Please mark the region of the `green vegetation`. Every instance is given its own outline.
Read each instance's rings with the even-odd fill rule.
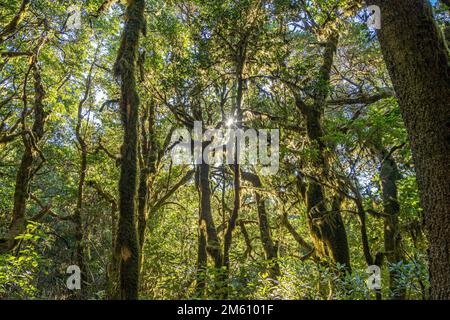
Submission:
[[[0,299],[422,299],[450,299],[449,144],[450,59],[446,38],[450,25],[449,10],[444,1],[431,6],[427,0],[396,0],[384,1],[330,0],[301,1],[293,0],[135,0],[121,1],[9,0],[0,4]],[[193,132],[194,121],[201,121],[204,129],[246,128],[279,130],[279,168],[275,174],[264,175],[261,164],[240,164],[234,156],[232,164],[174,164],[172,153],[177,144],[171,135],[179,127]],[[366,3],[381,6],[382,30],[376,31],[367,26]],[[81,269],[81,290],[66,289],[67,269],[72,264]],[[368,266],[381,267],[381,290],[368,287]],[[70,5],[80,7],[81,25],[73,24]]]

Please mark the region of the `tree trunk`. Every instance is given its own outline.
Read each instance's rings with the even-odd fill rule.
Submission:
[[[81,297],[84,292],[84,286],[86,282],[87,269],[86,268],[84,249],[84,240],[83,242],[84,231],[82,218],[83,196],[84,186],[86,178],[87,164],[87,155],[88,151],[86,142],[83,137],[81,131],[83,119],[83,107],[89,96],[92,80],[92,75],[96,56],[95,56],[90,68],[86,81],[84,94],[78,105],[77,120],[75,131],[77,141],[81,152],[81,156],[77,196],[77,201],[75,211],[73,217],[73,221],[75,225],[76,253],[78,266],[81,272],[81,280],[82,286],[80,292],[77,292],[77,296]]]
[[[48,115],[44,110],[43,101],[45,93],[42,83],[41,75],[37,61],[37,57],[40,46],[46,41],[43,39],[37,48],[32,60],[30,68],[33,72],[34,80],[34,90],[35,94],[34,101],[34,120],[33,125],[30,131],[22,136],[24,145],[24,151],[16,177],[12,218],[7,238],[0,242],[0,253],[9,251],[14,248],[17,242],[15,238],[25,231],[27,222],[26,215],[26,207],[29,194],[31,181],[36,171],[33,165],[38,156],[41,151],[38,148],[38,144],[43,137],[46,119]],[[24,124],[27,119],[23,119]]]
[[[393,0],[387,1],[371,0],[367,3],[378,5],[381,10],[381,28],[378,32],[378,36],[385,61],[393,83],[410,141],[416,171],[422,206],[424,210],[429,243],[429,267],[432,299],[450,299],[450,154],[450,62],[448,50],[443,36],[433,18],[429,2],[424,0]]]
[[[397,166],[393,158],[385,152],[381,153],[386,155],[383,157],[380,171],[380,176],[382,187],[382,193],[384,212],[384,245],[385,253],[388,263],[395,264],[403,260],[403,256],[400,243],[400,233],[398,229],[398,217],[400,210],[400,206],[398,202],[397,191],[397,181],[399,178],[399,174]],[[396,270],[390,270],[390,285],[391,297],[396,300],[405,298],[405,288],[400,288],[399,283],[400,273]]]
[[[136,211],[136,203],[138,163],[137,158],[139,98],[136,86],[136,64],[138,52],[140,34],[145,28],[144,16],[145,0],[139,0],[129,1],[126,13],[126,21],[115,67],[115,71],[121,85],[121,93],[120,108],[124,130],[124,136],[122,148],[120,177],[119,184],[119,219],[115,254],[119,257],[120,265],[120,299],[138,299],[139,269],[139,249],[135,219]]]
[[[397,186],[397,180],[401,178],[397,165],[392,155],[381,143],[381,137],[378,137],[371,147],[374,153],[378,158],[380,162],[380,174],[381,186],[384,214],[384,246],[385,256],[389,264],[396,264],[404,259],[401,247],[401,241],[400,232],[398,226],[398,216],[400,212],[400,206],[398,201]],[[390,294],[392,299],[397,300],[405,299],[406,289],[401,287],[398,282],[401,275],[397,270],[389,270],[390,280]]]
[[[138,195],[138,233],[140,264],[140,270],[142,268],[142,264],[143,258],[142,253],[145,240],[145,231],[147,222],[148,200],[148,179],[149,175],[148,172],[145,168],[140,170],[139,180]]]
[[[265,253],[266,259],[271,263],[270,270],[270,277],[273,279],[277,279],[280,275],[280,270],[279,265],[277,261],[278,256],[277,253],[277,249],[272,239],[269,222],[267,216],[265,205],[264,198],[262,198],[260,192],[255,191],[255,195],[257,206],[260,233],[261,239]],[[242,172],[242,178],[248,181],[256,188],[262,188],[262,184],[260,179],[258,175],[248,172]]]
[[[206,281],[205,276],[206,278],[207,258],[207,244],[206,227],[203,220],[200,215],[199,219],[198,238],[198,244],[197,267],[197,273],[196,288],[196,292],[199,297],[204,297],[205,293],[206,285]]]
[[[223,275],[220,273],[223,261],[220,243],[214,223],[211,206],[211,193],[209,181],[209,174],[210,168],[209,164],[203,163],[198,165],[197,178],[200,201],[198,240],[197,273],[197,292],[200,296],[205,293],[206,284],[205,277],[205,273],[207,265],[207,253],[211,256],[214,261],[214,266],[216,270],[216,287],[214,290],[218,297],[222,295],[222,288],[220,284],[223,280]]]
[[[350,259],[346,231],[339,211],[337,212],[327,210],[327,202],[324,189],[320,183],[316,181],[310,181],[306,191],[306,201],[308,216],[308,222],[316,251],[321,257],[330,256],[333,262],[343,264],[350,270]],[[306,121],[307,133],[308,138],[312,146],[317,148],[317,155],[312,164],[317,168],[317,176],[321,179],[325,179],[329,178],[329,164],[326,155],[326,147],[322,139],[324,134],[322,127],[321,118],[328,94],[328,89],[330,78],[331,69],[334,59],[334,55],[337,49],[338,37],[335,35],[331,35],[326,44],[323,57],[323,63],[320,69],[318,79],[318,83],[314,93],[314,101],[313,105],[307,105],[296,95],[296,103],[303,115]]]
[[[234,154],[233,174],[234,200],[233,210],[229,220],[227,228],[224,237],[224,245],[223,264],[226,270],[226,276],[228,279],[230,260],[229,256],[231,248],[233,232],[235,228],[240,209],[240,165],[238,159],[239,159],[238,148],[239,139],[236,139],[236,146]],[[247,42],[241,40],[237,50],[238,51],[236,63],[236,101],[234,113],[235,115],[235,119],[237,130],[242,126],[242,112],[241,108],[243,96],[244,84],[243,74],[246,58],[246,50]]]
[[[151,101],[141,120],[141,151],[143,162],[140,170],[138,194],[138,232],[140,259],[140,270],[142,270],[143,253],[143,249],[145,241],[145,234],[149,212],[149,197],[154,177],[156,173],[156,163],[158,157],[156,139],[154,128],[155,116],[155,106]]]
[[[199,186],[201,199],[200,208],[200,234],[204,234],[206,230],[207,250],[210,255],[214,260],[215,266],[218,270],[221,268],[223,259],[222,256],[219,238],[218,237],[212,214],[211,203],[211,192],[209,182],[209,174],[210,166],[205,163],[199,165]]]

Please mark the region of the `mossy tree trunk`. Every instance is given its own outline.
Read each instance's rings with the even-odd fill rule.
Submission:
[[[121,156],[121,167],[119,183],[119,218],[115,254],[119,257],[120,265],[120,299],[138,299],[139,267],[139,247],[135,220],[136,212],[137,185],[138,165],[137,157],[138,137],[138,117],[140,104],[136,81],[136,64],[138,53],[140,33],[145,31],[144,11],[145,5],[145,0],[132,0],[128,2],[125,25],[122,36],[115,67],[115,72],[120,82],[121,91],[120,108],[124,132]]]
[[[140,268],[142,271],[143,253],[143,249],[145,241],[145,234],[149,213],[149,198],[156,170],[158,157],[158,153],[155,132],[156,105],[151,100],[148,104],[146,109],[141,118],[141,149],[140,147],[142,161],[139,178],[138,197],[138,234],[140,258]]]
[[[327,205],[328,201],[323,187],[319,181],[311,180],[308,184],[305,196],[308,215],[308,222],[317,254],[323,257],[328,256],[336,263],[344,264],[350,271],[350,258],[346,230],[339,211],[335,212],[327,209]],[[303,115],[306,123],[307,136],[310,142],[311,146],[317,149],[317,154],[313,160],[312,164],[317,170],[317,175],[319,179],[329,179],[329,166],[328,159],[326,155],[326,147],[323,141],[322,114],[328,95],[331,70],[333,64],[338,42],[338,36],[334,34],[328,37],[323,54],[323,61],[319,72],[318,79],[314,94],[314,100],[311,105],[307,104],[298,96],[296,96],[296,104]]]
[[[280,268],[277,259],[278,258],[277,249],[273,241],[270,229],[269,221],[267,215],[265,203],[265,199],[261,196],[261,192],[255,191],[255,196],[257,207],[260,235],[263,246],[265,253],[266,258],[270,263],[270,277],[273,279],[277,279],[280,275]],[[242,178],[250,182],[255,188],[260,189],[262,188],[262,183],[258,175],[248,172],[242,172]]]
[[[210,171],[210,165],[203,163],[197,166],[198,170],[197,176],[198,178],[198,187],[200,199],[199,230],[198,228],[198,250],[197,269],[198,273],[197,282],[197,289],[199,293],[203,292],[205,285],[204,272],[207,266],[207,252],[214,261],[214,267],[218,270],[220,270],[222,263],[222,254],[220,244],[220,242],[214,222],[211,207],[211,191],[209,183]]]
[[[370,0],[368,4],[378,5],[381,10],[381,28],[378,32],[378,37],[386,64],[394,87],[410,141],[416,171],[422,206],[424,210],[429,243],[429,267],[431,287],[431,299],[450,299],[450,168],[450,65],[449,52],[444,38],[434,20],[429,1],[423,0],[392,0],[388,1]]]
[[[384,245],[385,253],[388,263],[395,264],[403,260],[403,255],[401,250],[400,233],[398,226],[398,217],[400,210],[400,205],[398,201],[397,186],[397,181],[400,177],[394,158],[385,151],[381,153],[382,158],[381,161],[380,176],[382,189],[382,193],[384,212]],[[401,287],[399,283],[401,274],[400,276],[399,270],[393,269],[389,271],[390,277],[390,285],[391,297],[394,299],[404,299],[406,294],[405,289]]]

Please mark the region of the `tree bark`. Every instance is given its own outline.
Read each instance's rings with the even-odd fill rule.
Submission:
[[[321,257],[330,256],[333,262],[343,264],[350,270],[350,259],[346,231],[340,213],[327,210],[327,200],[325,196],[325,191],[322,185],[316,181],[309,181],[306,193],[306,201],[308,216],[308,222],[316,251]],[[312,105],[307,105],[296,95],[296,103],[306,121],[307,136],[312,146],[317,148],[317,155],[312,164],[317,168],[317,175],[322,179],[327,179],[329,176],[329,164],[325,153],[327,148],[322,140],[324,135],[321,120],[323,111],[328,95],[331,69],[334,61],[334,55],[337,49],[338,38],[337,35],[331,35],[326,44],[323,56],[323,62],[319,72],[318,79],[314,94],[314,101]]]
[[[138,234],[140,258],[140,269],[142,269],[143,254],[143,250],[145,239],[145,233],[149,212],[149,197],[154,177],[156,173],[156,164],[158,156],[158,153],[154,128],[155,116],[155,106],[151,101],[141,120],[141,145],[142,165],[140,170],[138,194]]]
[[[196,292],[199,297],[204,297],[205,294],[206,284],[205,274],[207,266],[207,244],[206,227],[200,214],[199,220],[198,237],[198,248],[197,261]]]
[[[380,172],[380,176],[382,187],[382,193],[384,212],[384,241],[385,255],[389,263],[395,264],[403,260],[403,255],[401,250],[400,237],[400,233],[398,227],[398,217],[400,210],[397,193],[397,181],[400,177],[397,166],[391,155],[387,155],[384,151],[385,155],[382,160]],[[405,298],[405,288],[402,288],[399,284],[400,273],[396,270],[392,270],[389,272],[390,276],[390,285],[391,297],[396,300],[403,299]]]
[[[374,153],[378,158],[380,162],[380,174],[384,219],[384,253],[389,264],[396,264],[404,259],[401,247],[401,240],[400,231],[398,227],[398,216],[400,212],[400,205],[398,201],[397,182],[400,178],[400,174],[396,163],[391,153],[381,143],[381,138],[378,137],[371,147]],[[406,288],[402,288],[399,284],[399,279],[401,275],[397,270],[393,269],[389,271],[390,279],[390,294],[392,299],[397,300],[405,299],[406,292]]]
[[[220,273],[223,261],[220,242],[214,222],[211,207],[211,191],[209,182],[210,170],[210,166],[206,163],[202,163],[197,166],[197,172],[196,176],[198,189],[200,198],[199,226],[198,231],[198,245],[197,268],[197,283],[196,288],[198,295],[202,296],[205,292],[206,284],[205,273],[207,266],[207,254],[209,254],[214,261],[214,266],[218,274],[216,280],[219,284],[223,279],[223,275]],[[218,284],[215,289],[216,296],[221,296],[222,287]]]
[[[115,72],[120,81],[121,91],[120,109],[124,131],[124,136],[122,148],[121,167],[119,186],[119,219],[115,254],[119,257],[120,265],[120,299],[138,299],[139,269],[139,247],[135,220],[136,212],[137,181],[138,165],[137,156],[139,99],[136,81],[136,64],[138,52],[140,33],[144,31],[145,25],[144,16],[145,0],[133,0],[128,2],[126,14],[126,21],[115,67]]]
[[[424,0],[392,0],[388,1],[370,0],[369,4],[379,5],[381,12],[381,28],[378,32],[378,37],[386,64],[397,95],[399,104],[409,137],[416,171],[422,206],[424,210],[429,243],[429,268],[432,299],[450,299],[450,169],[450,62],[448,50],[443,36],[434,20],[429,2]]]
[[[277,279],[280,275],[280,268],[276,258],[278,258],[277,249],[272,239],[271,233],[264,200],[261,196],[260,192],[256,191],[255,195],[257,206],[260,233],[261,239],[265,253],[266,258],[271,264],[270,271],[270,275],[272,279]],[[262,188],[262,184],[260,179],[258,175],[248,172],[242,172],[242,178],[248,181],[256,188]]]
[[[223,259],[221,251],[220,243],[214,223],[211,206],[211,192],[209,182],[209,173],[210,167],[207,163],[203,163],[199,165],[199,187],[201,199],[200,208],[200,219],[199,223],[200,233],[206,236],[207,242],[207,251],[214,260],[214,264],[217,269],[220,269],[222,265]]]

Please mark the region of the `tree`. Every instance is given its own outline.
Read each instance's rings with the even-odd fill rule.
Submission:
[[[408,132],[411,144],[423,209],[424,209],[429,242],[429,267],[431,286],[431,297],[435,299],[450,299],[450,259],[450,245],[447,240],[450,236],[450,177],[447,172],[450,167],[450,145],[449,138],[450,116],[450,61],[448,49],[443,36],[436,24],[428,1],[420,0],[414,1],[395,0],[391,1],[368,1],[368,4],[378,5],[381,9],[382,23],[378,36],[383,54],[399,103]]]
[[[202,299],[429,299],[429,283],[424,218],[426,212],[420,207],[417,183],[421,180],[422,196],[442,206],[442,189],[423,190],[437,185],[416,174],[410,147],[422,146],[422,158],[446,159],[434,152],[439,136],[447,137],[439,119],[447,115],[442,98],[449,98],[445,85],[437,81],[440,52],[433,49],[437,63],[422,63],[432,55],[425,46],[434,37],[411,28],[407,31],[388,14],[383,32],[387,30],[383,47],[365,22],[367,15],[356,0],[291,1],[287,0],[225,0],[221,1],[107,0],[80,1],[81,29],[68,23],[67,1],[11,0],[0,7],[0,299],[43,299]],[[77,264],[81,269],[82,291],[68,291],[66,267]],[[381,266],[382,289],[368,289],[366,267]],[[441,29],[449,25],[449,11],[443,4],[431,7]],[[195,158],[179,160],[176,149],[190,145],[195,157],[207,153],[210,160]],[[415,142],[409,138],[400,110],[416,112],[408,121]],[[194,143],[180,145],[179,130],[196,134]],[[230,129],[240,130],[241,155],[230,146],[237,142]],[[424,115],[435,122],[436,129],[417,120]],[[432,225],[434,240],[447,230]],[[447,252],[434,244],[432,259]],[[422,15],[417,0],[407,9]],[[444,209],[433,213],[445,225]],[[396,49],[387,55],[385,65],[381,50]],[[431,279],[436,289],[436,264]],[[410,88],[412,82],[420,92],[420,97]],[[391,4],[379,1],[385,11]],[[417,135],[416,128],[431,131]],[[418,48],[421,60],[413,60]],[[408,42],[413,32],[418,41]],[[423,102],[428,109],[416,105]]]
[[[41,167],[41,165],[36,165],[37,159],[45,160],[39,146],[39,144],[44,135],[44,127],[49,114],[44,109],[43,101],[45,94],[38,60],[40,51],[47,39],[46,33],[41,35],[38,43],[34,49],[32,54],[27,76],[32,72],[34,83],[34,101],[33,108],[34,120],[31,130],[27,128],[25,116],[28,112],[26,93],[24,97],[24,109],[21,122],[23,131],[27,133],[22,135],[24,150],[16,177],[16,182],[14,194],[14,204],[11,223],[9,229],[8,237],[0,243],[0,252],[6,252],[14,248],[17,243],[16,238],[25,231],[27,223],[26,218],[26,211],[27,201],[29,194],[31,180],[35,174]],[[26,85],[27,81],[25,81],[24,93],[26,90]]]
[[[127,7],[125,24],[115,67],[115,72],[120,81],[121,88],[120,111],[124,129],[124,133],[121,157],[121,171],[119,183],[119,218],[115,254],[120,257],[120,298],[125,299],[138,299],[139,265],[139,248],[135,220],[136,208],[138,164],[137,158],[138,134],[139,97],[136,86],[136,65],[138,54],[140,33],[145,33],[144,9],[145,1],[140,0],[130,1]]]
[[[351,270],[349,251],[346,232],[339,210],[329,210],[326,205],[327,203],[323,187],[320,182],[314,181],[308,183],[306,194],[306,201],[308,213],[308,221],[314,241],[316,251],[323,257],[330,256],[335,263],[339,263],[346,266]],[[310,142],[318,152],[316,159],[314,159],[314,165],[318,170],[318,176],[322,179],[328,179],[330,175],[329,166],[323,140],[323,131],[321,122],[321,118],[328,94],[328,88],[330,79],[330,75],[338,42],[338,36],[334,34],[327,39],[323,56],[323,62],[320,68],[317,87],[314,93],[314,101],[312,105],[306,104],[297,93],[295,98],[297,106],[305,118],[307,135]]]

